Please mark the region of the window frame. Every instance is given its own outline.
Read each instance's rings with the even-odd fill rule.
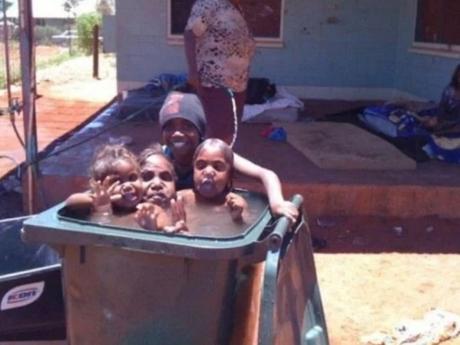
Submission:
[[[284,47],[284,26],[285,0],[278,0],[281,2],[280,11],[280,20],[279,37],[254,37],[257,47],[280,48]],[[171,45],[184,45],[184,39],[183,34],[172,34],[172,15],[171,0],[167,0],[167,18],[166,22],[167,28],[167,43]]]
[[[417,41],[416,39],[417,25],[419,12],[418,10],[419,0],[417,0],[417,5],[415,11],[415,18],[413,32],[413,39],[409,52],[421,54],[431,55],[443,57],[456,59],[460,58],[460,44],[438,43],[423,41]]]

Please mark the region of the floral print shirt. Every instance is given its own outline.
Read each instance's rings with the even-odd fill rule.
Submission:
[[[255,42],[245,20],[239,10],[228,0],[196,0],[192,8],[186,29],[193,32],[196,38],[196,62],[201,84],[206,87],[227,87],[236,92],[241,92],[245,90],[248,79],[249,68],[250,62],[255,50]]]

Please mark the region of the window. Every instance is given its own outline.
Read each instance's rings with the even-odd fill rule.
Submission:
[[[460,57],[460,1],[456,0],[418,0],[417,5],[417,13],[413,47],[412,50],[416,52],[447,56],[456,58]]]
[[[284,0],[241,0],[241,5],[247,21],[256,39],[257,45],[278,47],[282,46],[282,36]],[[168,0],[168,41],[171,43],[182,43],[184,29],[194,0]]]

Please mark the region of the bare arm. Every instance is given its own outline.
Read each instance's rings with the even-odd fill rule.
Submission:
[[[93,196],[89,193],[75,193],[71,195],[65,200],[65,206],[73,210],[90,211],[93,209],[94,200]]]
[[[74,193],[67,198],[65,202],[66,207],[68,207],[74,210],[97,211],[103,211],[110,207],[111,202],[121,199],[121,195],[113,193],[114,188],[119,185],[119,181],[111,183],[112,177],[108,176],[102,181],[90,181],[92,189],[90,192],[82,193]]]
[[[286,216],[293,222],[295,221],[298,216],[298,210],[293,203],[285,200],[283,196],[280,181],[277,175],[271,170],[262,167],[235,153],[234,158],[234,166],[236,170],[243,174],[260,180],[264,186],[268,197],[271,210],[275,215]]]

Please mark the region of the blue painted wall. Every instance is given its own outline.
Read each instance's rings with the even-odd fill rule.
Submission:
[[[412,40],[417,0],[285,0],[284,35],[284,48],[258,48],[251,69],[252,76],[264,76],[281,85],[324,87],[371,88],[395,88],[423,97],[436,99],[449,78],[456,60],[407,52]],[[182,73],[186,71],[186,64],[182,45],[171,45],[167,43],[167,0],[117,0],[117,69],[119,81],[123,83],[137,82],[142,83],[161,73]]]
[[[259,48],[252,69],[253,74],[267,76],[281,84],[292,85],[351,87],[386,87],[394,82],[395,53],[387,46],[394,47],[397,42],[397,24],[399,16],[399,0],[375,1],[299,0],[287,0],[284,26],[285,48],[281,49]],[[386,71],[381,73],[375,71]]]
[[[269,77],[279,84],[295,85],[360,87],[367,86],[386,87],[394,83],[395,54],[388,48],[397,45],[397,25],[399,18],[399,0],[344,1],[340,0],[286,0],[285,5],[284,32],[285,44],[284,48],[258,48],[252,71],[252,75]],[[166,1],[130,0],[117,0],[117,18],[118,76],[120,80],[134,80],[145,81],[156,74],[164,72],[178,73],[185,71],[185,62],[182,46],[171,46],[166,43]]]
[[[460,62],[458,59],[409,52],[414,36],[415,20],[417,0],[406,0],[401,3],[399,37],[399,41],[397,53],[397,61],[395,73],[396,78],[394,87],[427,99],[438,101],[443,89],[449,82],[456,65]]]
[[[185,71],[185,59],[182,46],[172,46],[167,44],[166,38],[167,32],[166,23],[167,9],[165,0],[116,0],[116,15],[117,25],[116,29],[117,41],[117,77],[119,81],[133,81],[144,82],[158,74],[163,72],[174,73]]]

